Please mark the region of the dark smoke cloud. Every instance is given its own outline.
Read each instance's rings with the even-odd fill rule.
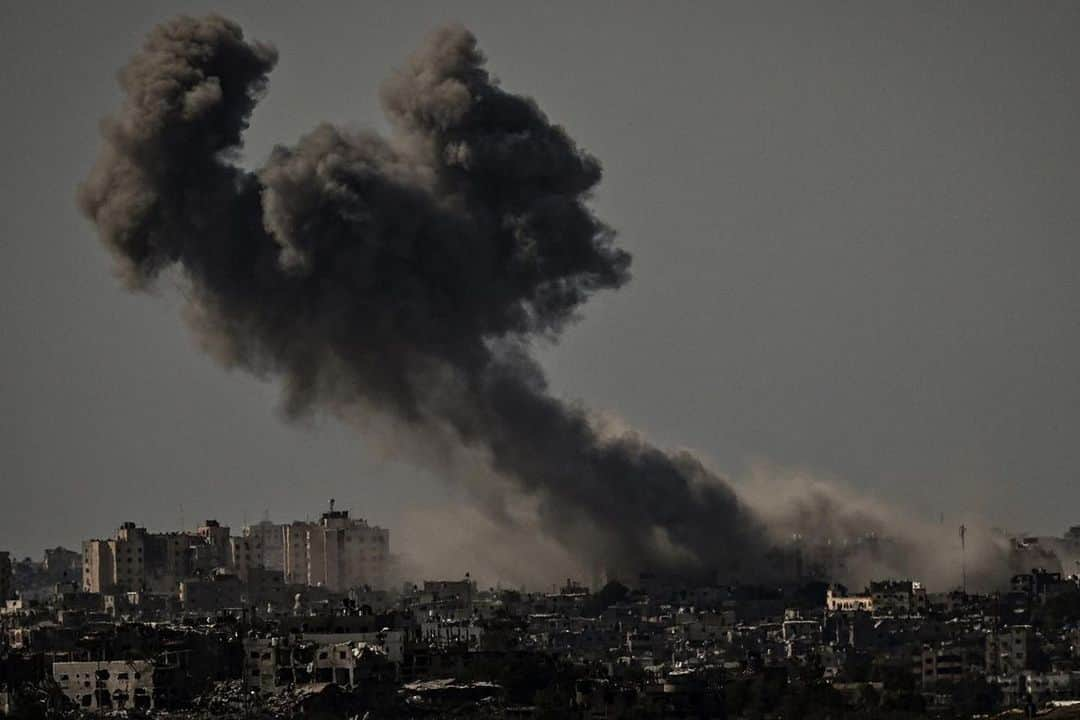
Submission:
[[[382,104],[394,131],[390,137],[320,125],[292,146],[277,146],[263,167],[252,173],[234,164],[244,129],[278,57],[273,47],[245,40],[240,27],[218,16],[179,19],[156,28],[119,77],[127,98],[116,116],[104,122],[102,154],[79,193],[79,204],[117,259],[120,276],[133,289],[149,288],[166,269],[177,268],[190,289],[191,315],[203,344],[222,363],[283,380],[286,409],[295,416],[321,407],[348,419],[373,414],[390,417],[423,444],[483,455],[493,475],[530,500],[530,523],[583,561],[625,578],[642,569],[760,579],[768,552],[785,529],[823,523],[851,535],[882,525],[865,513],[839,512],[819,494],[785,515],[746,505],[731,488],[689,453],[665,453],[631,431],[608,432],[586,409],[555,399],[529,351],[532,341],[555,339],[591,293],[625,284],[631,258],[614,244],[614,234],[588,207],[589,196],[601,178],[601,166],[529,99],[503,90],[490,77],[472,34],[459,26],[440,30],[382,87]],[[515,514],[490,499],[485,505],[494,527],[513,525]]]
[[[79,204],[117,258],[121,275],[132,288],[147,288],[166,268],[177,266],[190,284],[194,315],[204,344],[224,363],[284,379],[287,409],[294,414],[316,407],[377,410],[404,419],[418,432],[451,432],[460,444],[485,450],[495,470],[538,499],[542,531],[615,571],[736,569],[762,546],[762,531],[729,489],[689,456],[671,456],[631,434],[601,438],[585,410],[551,397],[543,374],[528,352],[533,337],[555,338],[591,293],[626,283],[630,257],[613,244],[613,232],[593,215],[586,201],[601,177],[601,166],[528,98],[506,92],[489,77],[473,36],[461,26],[441,29],[382,87],[382,103],[395,131],[390,139],[321,124],[292,147],[277,147],[258,172],[246,172],[231,161],[277,57],[271,46],[246,41],[238,25],[215,15],[202,19],[180,18],[156,28],[119,78],[127,97],[117,116],[104,122],[102,154],[79,194]]]

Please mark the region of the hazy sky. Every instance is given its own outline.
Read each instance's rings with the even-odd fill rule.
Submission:
[[[506,88],[531,95],[606,167],[595,207],[635,258],[630,286],[595,298],[559,344],[541,351],[555,393],[619,415],[665,446],[690,446],[736,479],[758,460],[832,477],[928,516],[974,511],[1013,529],[1056,533],[1080,521],[1080,250],[1074,237],[1080,224],[1080,5],[1072,3],[728,3],[108,3],[5,3],[0,6],[0,549],[39,556],[43,547],[108,534],[125,519],[163,530],[213,517],[226,523],[316,515],[329,499],[393,530],[412,511],[452,501],[440,481],[376,451],[329,419],[296,426],[282,421],[275,384],[223,371],[197,349],[179,315],[181,300],[165,286],[157,299],[125,294],[111,274],[112,262],[74,206],[74,191],[98,152],[97,122],[121,101],[114,75],[153,25],[177,13],[218,11],[240,22],[248,36],[276,44],[282,56],[247,137],[246,160],[257,165],[277,142],[291,143],[321,120],[383,129],[377,85],[439,23],[457,19],[473,30]]]

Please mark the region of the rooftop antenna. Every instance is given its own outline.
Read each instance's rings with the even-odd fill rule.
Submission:
[[[962,558],[962,590],[966,596],[966,545],[965,541],[966,529],[965,525],[961,524],[959,528],[959,535],[961,544]]]

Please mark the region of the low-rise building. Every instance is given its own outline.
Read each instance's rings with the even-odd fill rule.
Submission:
[[[424,620],[421,624],[421,638],[431,646],[439,648],[460,647],[475,649],[479,649],[484,632],[483,626],[472,620],[462,620],[444,619],[436,617]]]
[[[875,614],[901,616],[914,614],[925,610],[928,604],[925,590],[920,583],[909,580],[883,580],[871,582],[867,592],[873,600],[873,609]]]
[[[1039,706],[1054,700],[1075,700],[1080,694],[1080,672],[1074,671],[1061,671],[1044,673],[1026,672],[1021,674],[1021,680],[1023,691],[1030,695],[1035,704]]]
[[[270,695],[279,693],[289,686],[316,683],[330,683],[346,689],[354,688],[375,675],[393,676],[396,672],[391,661],[381,647],[360,641],[325,642],[305,639],[291,640],[286,637],[270,637],[244,640],[244,667],[243,678],[245,687],[261,695]]]
[[[156,660],[101,660],[52,663],[52,676],[58,687],[76,706],[88,711],[147,710],[176,706],[190,697],[192,689],[188,684],[178,655],[167,653]]]
[[[1032,625],[1013,625],[991,630],[986,635],[985,658],[985,671],[987,675],[1012,675],[1031,668],[1037,646],[1035,633]]]
[[[941,681],[957,682],[964,676],[965,668],[965,661],[964,654],[961,649],[951,644],[941,644],[936,646],[924,645],[914,658],[914,671],[916,678],[925,688]]]
[[[232,608],[242,608],[245,604],[245,586],[238,576],[224,572],[216,572],[205,576],[185,579],[179,583],[179,596],[183,609],[187,612],[209,612]]]
[[[1028,573],[1015,574],[1011,579],[1010,585],[1013,592],[1026,596],[1031,600],[1042,602],[1055,595],[1068,589],[1070,585],[1063,577],[1061,572],[1053,572],[1040,568],[1034,568]]]
[[[826,609],[830,612],[873,612],[874,608],[874,600],[872,596],[868,594],[862,595],[849,595],[841,593],[831,585],[826,592]]]

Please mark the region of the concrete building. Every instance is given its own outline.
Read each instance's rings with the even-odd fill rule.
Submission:
[[[46,549],[44,553],[44,570],[47,577],[54,582],[78,581],[82,571],[82,559],[80,553],[58,546],[54,548]]]
[[[920,583],[909,580],[883,580],[871,582],[867,592],[873,600],[874,613],[882,615],[904,616],[925,611],[928,605],[927,595]]]
[[[331,501],[331,510],[322,515],[318,523],[295,522],[283,528],[283,570],[286,583],[326,587],[334,592],[365,585],[375,588],[385,587],[389,555],[389,530],[367,524],[363,519],[350,519],[348,511],[335,511]]]
[[[165,568],[162,561],[164,553],[158,542],[151,543],[151,533],[131,522],[124,522],[113,538],[88,540],[83,543],[83,570],[82,585],[85,592],[104,593],[149,590],[151,576],[155,577],[159,586],[168,583],[161,577]],[[152,568],[150,572],[147,571],[148,559]]]
[[[424,619],[421,623],[421,639],[430,646],[442,649],[454,647],[461,647],[473,650],[479,649],[484,633],[484,627],[473,619],[445,619],[438,617]]]
[[[116,591],[129,591],[146,589],[146,581],[145,564],[147,531],[131,522],[125,522],[118,530],[114,538],[103,540],[88,540],[83,543],[83,555],[84,561],[83,588],[89,592],[104,593]]]
[[[203,525],[195,530],[194,534],[201,542],[194,543],[190,550],[192,571],[201,574],[208,573],[218,568],[229,568],[231,564],[230,541],[230,527],[221,525],[217,520],[206,520]]]
[[[419,600],[421,606],[437,610],[443,607],[453,607],[462,609],[471,615],[477,593],[477,587],[476,582],[467,576],[464,580],[425,580]]]
[[[1022,689],[1029,695],[1038,707],[1052,701],[1066,701],[1066,704],[1074,704],[1080,689],[1080,671],[1061,671],[1057,672],[1038,673],[1027,672],[1020,675]]]
[[[396,669],[381,647],[358,640],[332,642],[303,640],[290,642],[288,637],[244,639],[244,684],[248,690],[263,695],[276,694],[295,684],[331,683],[343,688],[355,688],[379,675],[396,676]]]
[[[316,526],[312,523],[303,521],[296,521],[283,527],[283,575],[287,584],[298,585],[307,585],[309,576],[308,532]]]
[[[281,571],[280,549],[282,545],[282,526],[268,523],[245,527],[242,536],[232,536],[228,526],[223,526],[214,520],[209,520],[195,532],[204,542],[195,549],[194,568],[202,574],[218,569],[225,569],[246,583],[253,569],[262,568]],[[268,555],[267,546],[271,549]]]
[[[986,675],[1004,675],[1018,673],[1031,668],[1036,648],[1036,637],[1032,625],[1013,625],[994,630],[986,634],[985,665]]]
[[[1072,584],[1065,580],[1060,572],[1054,572],[1041,568],[1033,568],[1030,573],[1015,574],[1011,579],[1010,586],[1014,593],[1026,595],[1029,599],[1043,603],[1047,598],[1071,589]]]
[[[782,626],[782,637],[785,647],[785,654],[787,658],[806,658],[813,654],[821,644],[823,639],[822,624],[817,620],[795,617],[784,620]]]
[[[874,599],[869,595],[848,595],[837,592],[833,587],[829,587],[826,592],[826,609],[831,612],[856,612],[860,611],[869,612],[873,612],[874,608]]]
[[[244,536],[240,537],[230,537],[228,541],[228,549],[227,566],[237,577],[246,582],[253,569],[263,567],[253,538]]]
[[[86,710],[141,709],[150,709],[154,707],[154,668],[151,662],[144,660],[115,660],[117,661],[59,662],[53,663],[53,678],[62,692],[78,706]]]
[[[914,673],[918,681],[924,686],[931,686],[939,681],[957,682],[964,676],[965,664],[964,654],[961,649],[950,644],[941,644],[936,646],[924,645],[919,653],[914,656]]]
[[[12,566],[9,552],[3,551],[0,554],[0,606],[11,596],[12,584]]]
[[[149,535],[147,546],[147,564],[149,589],[154,592],[174,594],[176,592],[177,582],[192,572],[192,562],[191,549],[200,542],[198,538],[187,532],[170,532]]]
[[[83,543],[83,563],[82,584],[84,591],[101,593],[137,591],[166,594],[176,594],[180,580],[196,572],[208,572],[218,567],[228,566],[229,550],[228,528],[219,526],[215,521],[209,521],[194,532],[151,533],[132,522],[123,523],[113,538],[88,540]]]
[[[184,579],[179,584],[179,597],[184,610],[190,612],[207,612],[225,609],[241,608],[245,603],[245,585],[236,575],[220,572],[216,572],[202,577]]]
[[[248,548],[255,559],[255,565],[271,570],[283,571],[284,564],[283,549],[283,539],[286,525],[264,520],[254,525],[250,525],[243,528],[243,539],[248,541]]]
[[[138,659],[126,659],[56,662],[52,663],[52,676],[61,691],[79,707],[87,711],[107,712],[129,710],[150,710],[175,706],[188,700],[193,689],[191,669],[184,666],[179,653],[163,652],[152,660]]]

